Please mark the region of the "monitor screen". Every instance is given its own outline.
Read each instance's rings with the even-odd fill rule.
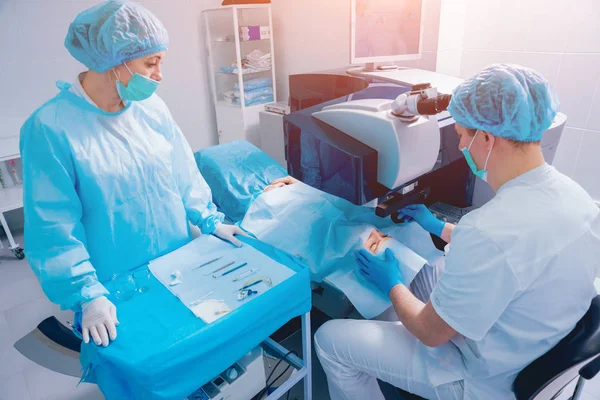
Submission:
[[[351,51],[353,64],[364,62],[380,62],[420,58],[422,44],[423,6],[424,0],[352,0],[352,46]]]

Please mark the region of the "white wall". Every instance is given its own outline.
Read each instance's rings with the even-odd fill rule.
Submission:
[[[350,59],[350,0],[272,0],[277,77],[278,99],[286,102],[288,98],[288,77],[293,74],[313,72],[349,67]],[[413,62],[397,63],[401,65],[435,70],[436,63],[439,19],[439,11],[442,0],[428,0],[425,15],[426,20],[424,34],[423,59]]]
[[[462,55],[464,46],[464,40],[466,16],[466,5],[467,0],[443,0],[441,5],[439,23],[439,34],[436,71],[445,74],[452,76],[461,76]]]
[[[0,69],[0,136],[18,135],[20,127],[31,112],[57,93],[55,81],[60,79],[71,81],[85,68],[71,57],[63,45],[68,27],[77,14],[99,1],[50,0],[0,0],[0,53],[2,60]],[[221,0],[146,0],[141,2],[157,15],[169,31],[170,39],[169,53],[164,65],[164,80],[158,92],[167,103],[194,150],[217,143],[215,118],[211,103],[206,72],[204,32],[201,22],[201,9],[219,7]]]
[[[554,163],[557,168],[577,181],[596,199],[600,201],[600,179],[598,157],[600,150],[600,49],[600,1],[596,0],[504,0],[466,0],[467,6],[463,51],[461,62],[461,77],[469,77],[493,62],[511,62],[534,68],[544,74],[558,91],[561,103],[561,111],[569,117]]]
[[[78,13],[100,1],[96,0],[0,0],[0,51],[3,61],[0,65],[0,136],[17,136],[23,122],[35,109],[57,93],[56,80],[72,81],[85,68],[73,59],[63,45],[68,26]],[[205,57],[204,31],[201,16],[202,9],[219,7],[221,0],[139,0],[146,6],[165,24],[170,36],[170,50],[164,65],[164,80],[158,92],[165,100],[194,150],[217,144],[215,117],[211,102]],[[349,67],[350,31],[350,0],[272,0],[278,92],[279,100],[288,100],[288,75],[293,74]],[[434,70],[436,66],[439,19],[441,0],[428,0],[424,38],[424,52],[422,60],[400,64]]]
[[[0,0],[0,104],[0,137],[18,136],[21,125],[32,112],[58,92],[55,82],[61,80],[72,82],[85,67],[73,59],[63,45],[69,25],[78,13],[101,0]],[[163,67],[164,80],[158,92],[165,100],[194,150],[217,144],[216,125],[208,81],[204,29],[201,13],[203,9],[220,7],[221,0],[139,0],[163,22],[170,34],[170,49]],[[350,0],[273,0],[274,33],[276,48],[276,61],[279,99],[288,100],[288,74],[347,67],[349,63],[350,33]],[[436,61],[440,0],[428,0],[423,60],[403,64],[434,70]],[[9,223],[19,229],[21,217],[16,213]]]
[[[568,126],[564,133],[555,162],[557,167],[581,183],[596,199],[600,199],[600,178],[593,173],[599,169],[595,158],[600,151],[600,27],[600,0],[555,0],[550,7],[546,0],[428,0],[423,59],[406,65],[467,77],[493,62],[515,62],[538,69],[555,85],[561,98],[561,110],[569,116]],[[3,61],[0,65],[0,137],[18,135],[21,124],[32,111],[56,93],[55,81],[59,79],[70,81],[85,68],[72,59],[63,44],[68,25],[77,13],[99,1],[53,0],[0,0],[0,51]],[[163,21],[171,37],[170,51],[164,66],[165,80],[158,91],[168,104],[194,150],[217,144],[215,120],[209,93],[201,15],[201,10],[220,6],[221,0],[142,0]],[[288,100],[288,76],[292,74],[347,67],[349,63],[349,38],[350,0],[272,0],[279,100]]]
[[[167,104],[194,151],[218,143],[216,123],[208,77],[208,70],[206,58],[205,31],[201,10],[212,8],[218,8],[223,0],[145,0],[141,2],[152,11],[161,21],[169,32],[170,42],[168,57],[164,64],[164,85],[161,85],[160,94]]]

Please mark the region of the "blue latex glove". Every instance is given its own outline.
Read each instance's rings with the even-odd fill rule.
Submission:
[[[400,271],[399,264],[392,251],[389,248],[385,250],[384,256],[385,256],[384,260],[378,258],[367,251],[363,250],[355,253],[355,255],[360,267],[360,271],[366,278],[374,283],[384,294],[389,295],[390,290],[395,286],[403,283],[402,275]]]
[[[426,206],[422,204],[413,204],[405,207],[400,210],[400,214],[405,216],[408,222],[415,221],[425,230],[441,238],[442,231],[446,223],[436,218]]]

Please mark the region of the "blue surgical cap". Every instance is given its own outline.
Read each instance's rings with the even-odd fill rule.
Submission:
[[[454,90],[448,110],[456,122],[466,128],[477,129],[491,133],[496,136],[523,142],[535,142],[541,140],[543,132],[550,127],[559,108],[558,97],[547,80],[534,70],[516,65],[495,64],[486,68],[476,75],[464,81]]]
[[[79,14],[71,24],[65,42],[65,46],[74,58],[81,62],[92,71],[103,72],[128,61],[166,50],[168,46],[168,34],[161,22],[149,11],[137,3],[113,0],[101,3],[86,10]]]

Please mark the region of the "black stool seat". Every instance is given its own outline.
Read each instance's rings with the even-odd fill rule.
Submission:
[[[581,367],[581,370],[572,372],[573,376],[567,381],[570,381],[579,375],[588,380],[593,378],[600,369],[600,295],[593,299],[590,308],[574,329],[551,350],[533,362],[518,374],[513,385],[514,392],[518,400],[524,400],[533,398],[552,382],[568,370],[577,365],[589,360],[589,362]]]

